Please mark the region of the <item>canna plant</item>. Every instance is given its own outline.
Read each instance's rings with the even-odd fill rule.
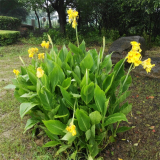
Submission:
[[[124,132],[132,128],[131,127],[119,126],[122,121],[127,121],[126,115],[131,111],[132,107],[126,100],[130,93],[131,92],[127,90],[132,82],[132,78],[129,74],[132,69],[141,64],[148,70],[149,72],[154,65],[150,65],[150,60],[143,62],[141,61],[140,48],[138,42],[132,42],[132,49],[129,53],[126,58],[122,59],[115,65],[112,64],[111,58],[111,54],[104,57],[105,42],[105,38],[103,38],[103,46],[100,50],[99,53],[94,49],[86,51],[84,40],[79,46],[77,31],[77,26],[76,19],[78,15],[78,12],[71,10],[68,11],[70,21],[69,21],[76,30],[76,32],[78,47],[70,42],[68,46],[69,50],[64,45],[60,51],[54,46],[50,37],[48,42],[43,41],[41,46],[46,49],[46,53],[38,53],[38,49],[34,48],[29,49],[29,55],[32,59],[32,64],[26,66],[24,61],[20,58],[23,64],[21,71],[13,70],[16,76],[13,80],[13,85],[15,86],[15,90],[14,94],[20,103],[20,117],[22,118],[27,114],[31,115],[27,122],[23,133],[32,128],[34,133],[36,128],[41,128],[50,139],[43,147],[58,147],[55,156],[59,156],[61,152],[66,151],[69,159],[77,159],[85,153],[85,159],[92,160],[110,143],[114,142],[116,137],[117,133]],[[124,63],[126,60],[131,63],[130,68],[127,74],[125,74],[124,67]],[[49,44],[51,44],[51,49],[49,49]]]

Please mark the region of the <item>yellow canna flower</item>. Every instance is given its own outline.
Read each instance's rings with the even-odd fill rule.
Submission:
[[[42,41],[41,45],[44,49],[46,42],[45,41]]]
[[[44,73],[44,72],[40,67],[38,68],[37,69],[37,73],[36,74],[38,78],[39,78],[43,77]]]
[[[135,67],[139,66],[142,62],[141,59],[142,57],[140,53],[142,50],[140,48],[140,43],[136,42],[137,41],[133,41],[131,42],[132,48],[130,52],[128,52],[128,55],[126,57],[128,63],[133,63],[134,64],[134,68]]]
[[[19,70],[14,69],[13,72],[16,76],[20,73]]]
[[[71,129],[68,125],[66,129],[69,133]]]
[[[48,41],[45,46],[46,49],[50,48],[49,47],[49,41]]]
[[[48,42],[42,41],[41,46],[44,48],[48,49],[49,47],[49,40]]]
[[[122,160],[124,159],[118,158],[118,160]]]
[[[32,58],[33,58],[34,54],[35,53],[29,53],[29,57]]]
[[[72,23],[72,27],[75,29],[77,25],[76,19],[74,19]]]
[[[146,71],[147,73],[151,71],[151,70],[155,65],[156,64],[151,64],[151,59],[149,57],[148,59],[143,61],[142,64],[143,68],[147,70]]]
[[[34,54],[36,54],[38,52],[38,48],[29,48],[28,53],[29,53],[29,57],[33,58]]]
[[[78,12],[74,10],[71,9],[67,10],[67,11],[69,19],[69,23],[72,23],[72,27],[75,29],[77,25],[76,19],[78,18]]]
[[[66,129],[68,132],[72,133],[72,136],[75,136],[76,134],[76,126],[74,125],[69,125],[71,126],[67,126]]]
[[[39,53],[38,55],[38,59],[44,59],[44,54],[46,53]]]

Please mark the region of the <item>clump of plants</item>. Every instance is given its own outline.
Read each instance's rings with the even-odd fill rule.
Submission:
[[[56,147],[57,151],[54,156],[60,156],[60,153],[65,151],[66,155],[65,159],[78,159],[81,157],[84,159],[92,160],[110,143],[114,142],[117,134],[131,129],[131,127],[119,126],[122,121],[127,121],[126,115],[131,111],[132,105],[125,101],[130,94],[129,87],[132,82],[132,78],[128,73],[137,66],[142,64],[148,73],[153,66],[150,59],[141,62],[141,53],[140,44],[136,42],[131,42],[132,48],[127,57],[121,60],[114,66],[111,60],[111,54],[103,56],[105,47],[105,38],[103,38],[103,46],[100,50],[99,53],[94,49],[86,51],[84,40],[80,45],[79,43],[77,31],[77,24],[78,12],[71,9],[68,10],[69,18],[69,22],[76,31],[77,46],[70,43],[68,44],[69,51],[64,45],[60,51],[54,46],[50,37],[48,42],[43,41],[41,46],[46,49],[46,53],[39,53],[37,48],[31,48],[28,50],[30,59],[32,57],[32,63],[27,67],[21,57],[22,64],[21,71],[16,70],[12,71],[17,75],[13,81],[15,88],[14,96],[21,102],[20,109],[20,117],[22,118],[27,114],[31,115],[27,121],[24,132],[32,128],[41,128],[50,139],[43,147]],[[124,67],[124,62],[127,60],[131,64],[127,74],[125,74]],[[51,50],[49,47],[51,44]]]

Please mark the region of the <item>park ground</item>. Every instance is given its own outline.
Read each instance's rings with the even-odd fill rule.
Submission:
[[[130,87],[131,94],[128,100],[133,105],[132,112],[129,113],[127,117],[129,122],[124,124],[133,128],[127,132],[119,134],[116,138],[116,142],[106,147],[98,156],[102,156],[104,160],[118,160],[118,158],[125,160],[160,160],[160,129],[159,125],[160,115],[160,79],[153,79],[147,77],[143,77],[132,72],[131,75],[133,79],[132,85]],[[41,137],[32,137],[31,131],[27,132],[23,135],[24,128],[27,118],[26,116],[22,121],[19,115],[19,103],[14,97],[14,90],[6,90],[2,88],[7,85],[12,83],[10,80],[14,78],[13,69],[19,69],[22,64],[19,58],[20,55],[28,65],[31,61],[28,57],[27,49],[31,47],[37,47],[41,49],[40,45],[35,45],[25,44],[20,42],[13,45],[5,46],[0,48],[0,159],[3,160],[57,160],[62,158],[56,157],[53,156],[57,148],[52,148],[48,149],[40,147],[43,145],[45,138]],[[160,55],[160,47],[154,47],[147,51],[147,54],[151,57],[155,57]],[[99,46],[92,46],[91,49],[96,47],[99,51]]]

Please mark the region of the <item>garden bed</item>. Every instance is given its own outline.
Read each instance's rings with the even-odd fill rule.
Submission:
[[[129,131],[118,135],[115,142],[111,145],[105,148],[99,155],[105,158],[103,160],[116,160],[120,158],[124,160],[141,160],[139,159],[147,160],[152,159],[156,160],[160,159],[160,141],[159,137],[160,133],[159,125],[160,111],[160,101],[159,103],[160,95],[160,80],[140,76],[132,73],[133,82],[130,88],[131,94],[128,100],[133,106],[132,111],[127,117],[129,122],[124,124],[133,128]],[[18,57],[20,54],[26,62],[30,63],[28,56],[27,49],[34,46],[24,45],[15,45],[10,46],[1,48],[1,53],[6,52],[5,56],[0,59],[1,68],[0,77],[0,112],[0,122],[1,126],[0,131],[0,159],[6,160],[11,159],[48,160],[57,159],[53,157],[56,149],[54,148],[47,149],[39,147],[44,144],[45,139],[41,136],[35,137],[34,138],[30,135],[31,131],[27,132],[26,134],[22,134],[24,126],[25,126],[26,120],[21,121],[19,114],[19,103],[15,99],[13,95],[13,90],[9,91],[6,91],[2,89],[6,85],[11,83],[11,79],[15,77],[12,71],[14,68],[18,68],[22,65]]]

